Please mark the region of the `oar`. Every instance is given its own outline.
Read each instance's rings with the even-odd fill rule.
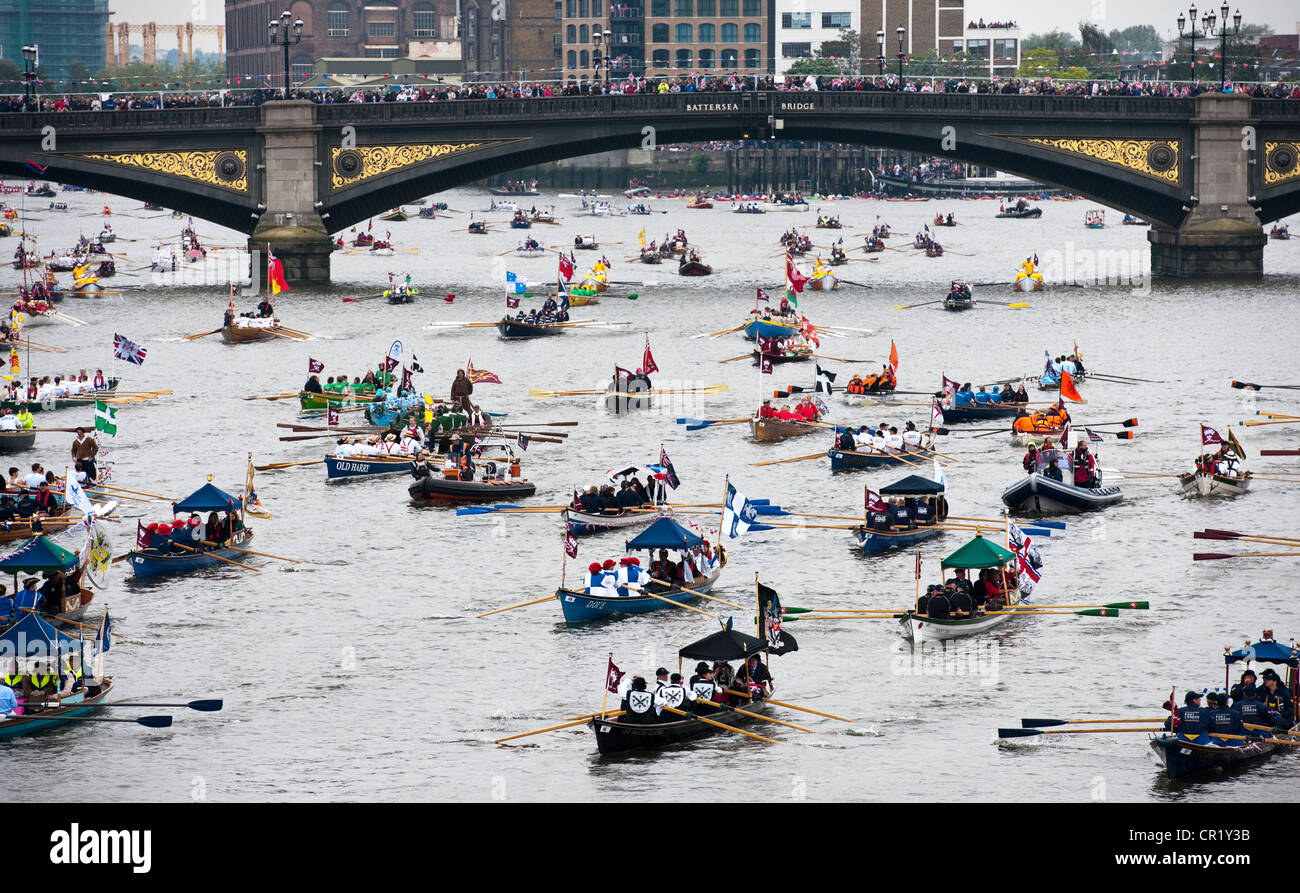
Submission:
[[[724,419],[709,419],[705,420],[697,419],[678,419],[676,423],[685,424],[688,431],[701,429],[717,425],[724,425],[742,423],[751,421],[750,417],[742,417],[744,418]]]
[[[183,336],[182,340],[188,341],[220,332],[222,331],[222,327],[209,331]]]
[[[584,724],[598,714],[593,714],[557,725],[495,739],[492,743],[498,744],[515,739]],[[605,718],[614,718],[623,715],[624,711],[619,710],[604,714]]]
[[[806,732],[816,734],[813,730],[791,723],[729,705],[723,705],[717,702],[702,698],[695,699],[718,707],[731,710],[737,713]]]
[[[795,457],[779,460],[772,460],[753,463],[748,463],[752,466],[765,466],[790,463],[809,460],[818,458],[822,458],[826,456],[826,451],[816,453],[803,456]]]
[[[1197,539],[1228,540],[1236,540],[1267,545],[1291,547],[1300,547],[1300,539],[1279,537],[1243,535],[1239,534],[1230,536],[1219,535],[1217,531],[1196,531],[1192,536]]]
[[[475,615],[476,618],[481,618],[489,615],[539,603],[555,599],[557,597],[554,593],[544,597],[492,610]]]
[[[165,708],[186,708],[201,712],[216,712],[223,709],[223,699],[203,699],[184,702],[169,703],[161,702],[105,702],[92,704],[97,708],[144,707]],[[49,707],[59,707],[58,703],[42,705]]]
[[[1278,552],[1276,553],[1241,553],[1237,554],[1215,553],[1194,553],[1192,557],[1194,561],[1220,560],[1234,558],[1281,557],[1296,557],[1300,556],[1300,552]]]
[[[204,540],[200,542],[205,545],[231,549],[243,553],[280,560],[293,563],[304,563],[300,560],[294,559],[262,552],[235,547],[232,545],[224,545]]]
[[[177,542],[170,543],[188,551],[194,552],[197,554],[204,554],[208,556],[233,565],[253,571],[260,572],[258,568],[229,559],[210,553],[204,553],[199,550]]]
[[[1023,728],[1015,729],[999,728],[998,737],[1002,739],[1034,736],[1048,734],[1094,733],[1115,732],[1162,732],[1167,730],[1157,727],[1155,728],[1099,728],[1077,729],[1049,729]]]
[[[1022,728],[1037,728],[1076,724],[1096,724],[1161,722],[1168,717],[1159,717],[1157,718],[1089,719],[1081,720],[1041,719],[1021,719]]]
[[[641,594],[657,599],[666,603],[672,605],[686,609],[702,615],[717,619],[717,615],[671,599],[643,590]]]
[[[684,587],[678,587],[684,592],[688,592],[703,598],[743,610],[744,606],[712,596],[697,590],[688,589]],[[648,579],[661,584],[673,588],[674,584],[652,577]]]
[[[748,322],[728,329],[721,330],[716,332],[704,333],[693,336],[693,338],[708,337],[717,337],[722,335],[729,334],[739,331],[745,328],[749,324]]]
[[[892,308],[896,310],[903,309],[911,309],[917,307],[931,305],[929,304],[943,303],[942,299],[938,300],[934,300],[910,305],[904,305],[896,306]]]
[[[104,484],[97,484],[96,487],[102,490],[114,491],[133,494],[141,496],[150,497],[156,499],[169,499],[167,497],[157,494],[117,487]]]
[[[109,722],[134,723],[153,728],[165,728],[171,726],[173,718],[169,715],[146,716],[133,719],[104,717],[60,716],[51,716],[36,714],[31,718],[43,721],[98,722]],[[106,705],[92,704],[87,706],[97,707]]]
[[[1261,456],[1300,456],[1300,449],[1263,449],[1259,451]]]
[[[768,703],[816,715],[849,723],[855,722],[849,719],[829,713],[819,711],[785,702],[779,701],[769,697],[764,699]],[[734,690],[728,688],[726,693],[737,695],[747,699],[750,697],[747,693]]]
[[[1300,389],[1300,385],[1265,385],[1248,382],[1239,381],[1234,379],[1231,383],[1231,387],[1235,389],[1250,389],[1258,391],[1263,388],[1290,389]]]
[[[1232,539],[1245,538],[1263,538],[1284,540],[1293,542],[1300,543],[1300,538],[1281,537],[1277,537],[1261,534],[1245,534],[1231,531],[1216,529],[1207,529],[1202,533],[1214,535],[1202,537],[1199,533],[1193,535],[1197,538]]]
[[[742,359],[751,358],[753,355],[753,351],[745,354],[740,355],[730,358],[717,361],[721,364],[737,361]]]
[[[262,471],[277,470],[290,467],[320,464],[324,463],[324,459],[309,460],[293,462],[273,463],[254,467],[256,471]]]
[[[1135,382],[1148,383],[1167,383],[1163,380],[1153,380],[1141,378],[1137,378],[1101,373],[1091,372],[1087,374],[1091,377],[1101,377]]]
[[[775,740],[713,720],[701,715],[688,713],[678,709],[665,705],[660,709],[688,718],[692,718],[713,726],[758,740],[775,744]]]

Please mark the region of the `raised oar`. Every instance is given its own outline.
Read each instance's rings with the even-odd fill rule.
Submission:
[[[1026,605],[1024,609],[985,612],[985,616],[996,615],[1014,615],[1025,616],[1058,615],[1101,617],[1114,617],[1120,615],[1120,610],[1109,608],[1090,609],[1077,611],[1063,610],[1047,610],[1031,609]]]
[[[60,716],[50,716],[42,714],[38,714],[33,716],[41,721],[100,722],[134,723],[153,728],[165,728],[171,726],[173,718],[169,715],[146,716],[133,719],[106,717]],[[93,704],[88,706],[107,706],[99,704]]]
[[[1300,420],[1300,416],[1265,411],[1261,410],[1257,410],[1256,414],[1271,418]]]
[[[299,392],[291,392],[287,393],[270,395],[261,395],[242,398],[246,401],[261,400],[274,400],[285,399],[299,396]]]
[[[532,605],[555,599],[557,597],[554,593],[544,597],[495,609],[489,611],[474,615],[476,618],[480,618],[521,607]]]
[[[1300,552],[1278,552],[1274,553],[1241,553],[1237,554],[1217,553],[1194,553],[1192,557],[1194,561],[1220,560],[1234,558],[1282,557],[1300,557]]]
[[[775,740],[713,720],[701,715],[690,713],[665,705],[660,709],[688,718],[692,718],[713,726],[758,740],[775,744]]]
[[[727,329],[721,330],[716,332],[704,333],[698,335],[692,336],[693,338],[706,337],[717,337],[722,335],[729,334],[739,331],[745,328],[750,323],[746,322],[746,323]]]
[[[182,340],[188,341],[214,334],[221,332],[223,328],[218,328],[213,330],[183,336]]]
[[[998,731],[998,737],[1003,739],[1035,736],[1049,734],[1095,733],[1118,732],[1165,732],[1163,728],[1157,727],[1155,728],[1113,728],[1059,729],[1016,728],[1010,729],[1001,727]]]
[[[261,572],[258,568],[216,555],[212,553],[204,553],[199,550],[177,542],[172,542],[172,544],[188,551],[198,554],[202,554],[239,567],[257,572]]]
[[[717,361],[722,364],[753,357],[753,352],[751,352],[726,359]]]
[[[730,705],[723,705],[707,699],[701,698],[695,699],[718,707],[731,710],[737,713],[798,730],[816,734],[813,730],[791,723],[746,710]]]
[[[897,310],[904,309],[911,309],[916,307],[925,306],[938,303],[943,303],[942,299],[938,300],[934,300],[910,305],[902,305],[891,308]]]
[[[853,723],[855,721],[840,716],[803,707],[789,703],[776,700],[769,697],[763,699],[768,703],[816,715],[849,723]],[[728,688],[727,693],[736,695],[748,699],[749,695],[747,693],[733,690]]]
[[[516,739],[584,724],[594,717],[601,714],[593,714],[571,721],[537,730],[512,735],[497,739],[492,742],[497,744]],[[604,715],[605,718],[612,718],[623,715],[624,711],[612,711]]]
[[[743,610],[744,606],[712,596],[697,590],[680,587],[681,591],[688,592],[703,598],[739,609]],[[649,579],[662,585],[671,587],[674,585],[650,576]]]
[[[1076,724],[1100,724],[1123,723],[1157,723],[1162,722],[1168,717],[1158,717],[1156,718],[1088,719],[1080,720],[1044,719],[1021,719],[1022,728],[1037,728]]]
[[[228,548],[243,553],[280,560],[293,563],[304,563],[300,560],[294,559],[263,552],[245,549],[228,545],[221,544],[203,540],[200,544],[222,548]]]
[[[766,466],[790,463],[826,457],[826,451],[816,453],[798,457],[794,457],[780,460],[772,460],[750,463],[751,466]]]

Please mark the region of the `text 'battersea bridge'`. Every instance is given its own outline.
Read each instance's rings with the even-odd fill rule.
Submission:
[[[162,204],[248,234],[250,250],[273,245],[291,281],[328,281],[330,235],[404,202],[525,166],[616,149],[682,142],[768,138],[858,144],[948,157],[1006,171],[1068,190],[1147,219],[1155,276],[1262,276],[1263,225],[1300,210],[1300,102],[1211,94],[1190,98],[746,91],[740,92],[570,96],[548,98],[327,104],[298,100],[243,107],[0,114],[0,176],[29,177],[26,160],[48,167],[45,178]]]

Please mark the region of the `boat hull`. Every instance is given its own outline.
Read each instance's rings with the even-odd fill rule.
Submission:
[[[95,709],[106,700],[113,687],[113,680],[109,677],[105,677],[99,686],[92,686],[90,692],[80,692],[64,698],[63,703],[69,705],[37,714],[13,716],[0,720],[0,739],[14,738],[75,724],[50,717],[72,717],[84,715]]]
[[[31,449],[34,445],[36,438],[36,431],[32,429],[20,429],[16,431],[0,431],[0,454],[12,454],[24,452]]]
[[[750,420],[751,435],[756,442],[778,442],[794,437],[818,433],[827,430],[822,426],[776,419],[754,418]]]
[[[144,578],[179,573],[189,573],[216,565],[225,565],[221,558],[244,563],[247,556],[244,552],[228,548],[219,548],[208,551],[192,553],[182,551],[175,553],[160,553],[151,549],[130,551],[130,561],[134,576]],[[235,533],[232,539],[236,545],[243,546],[252,538],[252,531],[246,528]]]
[[[1186,495],[1202,497],[1232,497],[1244,494],[1249,488],[1251,480],[1250,473],[1248,472],[1242,477],[1200,473],[1179,475],[1180,490]]]
[[[695,277],[711,275],[713,271],[711,266],[698,262],[688,262],[679,266],[679,275]]]
[[[767,320],[753,320],[744,327],[743,332],[744,336],[747,340],[754,341],[759,337],[780,339],[799,334],[802,330],[801,325],[788,324]]]
[[[1014,289],[1020,292],[1029,292],[1040,291],[1044,288],[1044,283],[1041,276],[1024,276],[1022,275],[1017,277],[1013,285]]]
[[[831,471],[869,469],[900,466],[905,467],[914,466],[919,462],[927,462],[930,457],[923,453],[906,453],[896,454],[871,451],[848,451],[833,447],[826,452],[831,461]],[[932,434],[923,435],[921,446],[928,449],[932,446],[934,438]]]
[[[1183,736],[1161,735],[1151,739],[1150,745],[1170,780],[1217,770],[1228,770],[1253,764],[1268,758],[1282,746],[1261,741],[1248,741],[1228,747],[1213,743],[1209,736],[1198,736],[1207,743],[1190,740]],[[1292,727],[1292,731],[1300,729],[1298,725]]]
[[[395,459],[376,457],[346,457],[326,456],[324,460],[328,481],[339,481],[367,477],[403,474],[409,473],[411,469],[411,460],[407,458]]]
[[[431,503],[448,503],[505,501],[534,496],[537,487],[531,482],[524,480],[492,481],[475,480],[465,481],[429,476],[413,482],[408,488],[408,493],[413,501]]]
[[[671,510],[665,509],[630,512],[617,515],[603,515],[586,513],[569,508],[563,511],[562,516],[568,532],[576,536],[593,535],[614,530],[624,530],[648,525],[661,517],[671,516]]]
[[[659,748],[716,734],[724,731],[697,718],[683,718],[673,722],[663,722],[651,724],[636,724],[621,722],[615,719],[601,719],[597,717],[589,721],[588,725],[595,732],[599,754],[605,755],[634,750]],[[708,718],[731,727],[746,725],[754,721],[752,717],[726,708],[716,713],[708,714]],[[744,709],[752,713],[765,713],[766,703],[760,700],[745,705]]]
[[[1008,403],[1010,404],[956,406],[941,408],[945,424],[973,422],[978,422],[990,419],[1013,418],[1020,414],[1024,404]]]
[[[697,601],[700,593],[709,593],[721,570],[717,570],[707,579],[698,579],[688,586],[693,592],[678,588],[664,589],[655,593],[661,597],[629,595],[624,597],[612,598],[590,595],[581,590],[558,589],[556,593],[567,625],[573,626],[617,616],[644,614],[673,607],[670,603],[683,604]]]
[[[919,527],[911,530],[900,531],[856,530],[853,534],[864,554],[878,554],[897,548],[903,548],[915,545],[938,536],[944,531],[940,527]]]
[[[1121,502],[1123,497],[1119,487],[1082,488],[1033,473],[1017,481],[1004,490],[1001,497],[1004,505],[1016,512],[1040,513],[1081,512],[1099,510]]]
[[[937,620],[908,612],[900,620],[900,632],[907,638],[914,642],[928,640],[950,640],[983,633],[1003,624],[1018,615],[1013,613],[986,615],[965,619],[951,619]]]
[[[225,343],[232,344],[248,343],[274,339],[280,337],[274,332],[273,327],[235,326],[233,327],[222,327],[221,332],[222,339]]]
[[[526,323],[508,319],[503,319],[496,325],[501,337],[505,339],[522,339],[562,335],[567,329],[551,324],[540,324]]]

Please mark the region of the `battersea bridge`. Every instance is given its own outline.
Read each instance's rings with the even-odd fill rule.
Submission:
[[[612,150],[683,142],[768,138],[857,144],[941,156],[1011,172],[1079,194],[1149,220],[1153,274],[1178,277],[1261,277],[1265,224],[1300,210],[1300,102],[1217,94],[1189,98],[746,91],[742,92],[567,96],[546,98],[326,104],[297,100],[222,108],[0,114],[0,176],[30,178],[27,159],[47,168],[44,178],[162,204],[248,234],[252,251],[273,246],[291,281],[329,281],[330,234],[420,197],[541,162]]]

